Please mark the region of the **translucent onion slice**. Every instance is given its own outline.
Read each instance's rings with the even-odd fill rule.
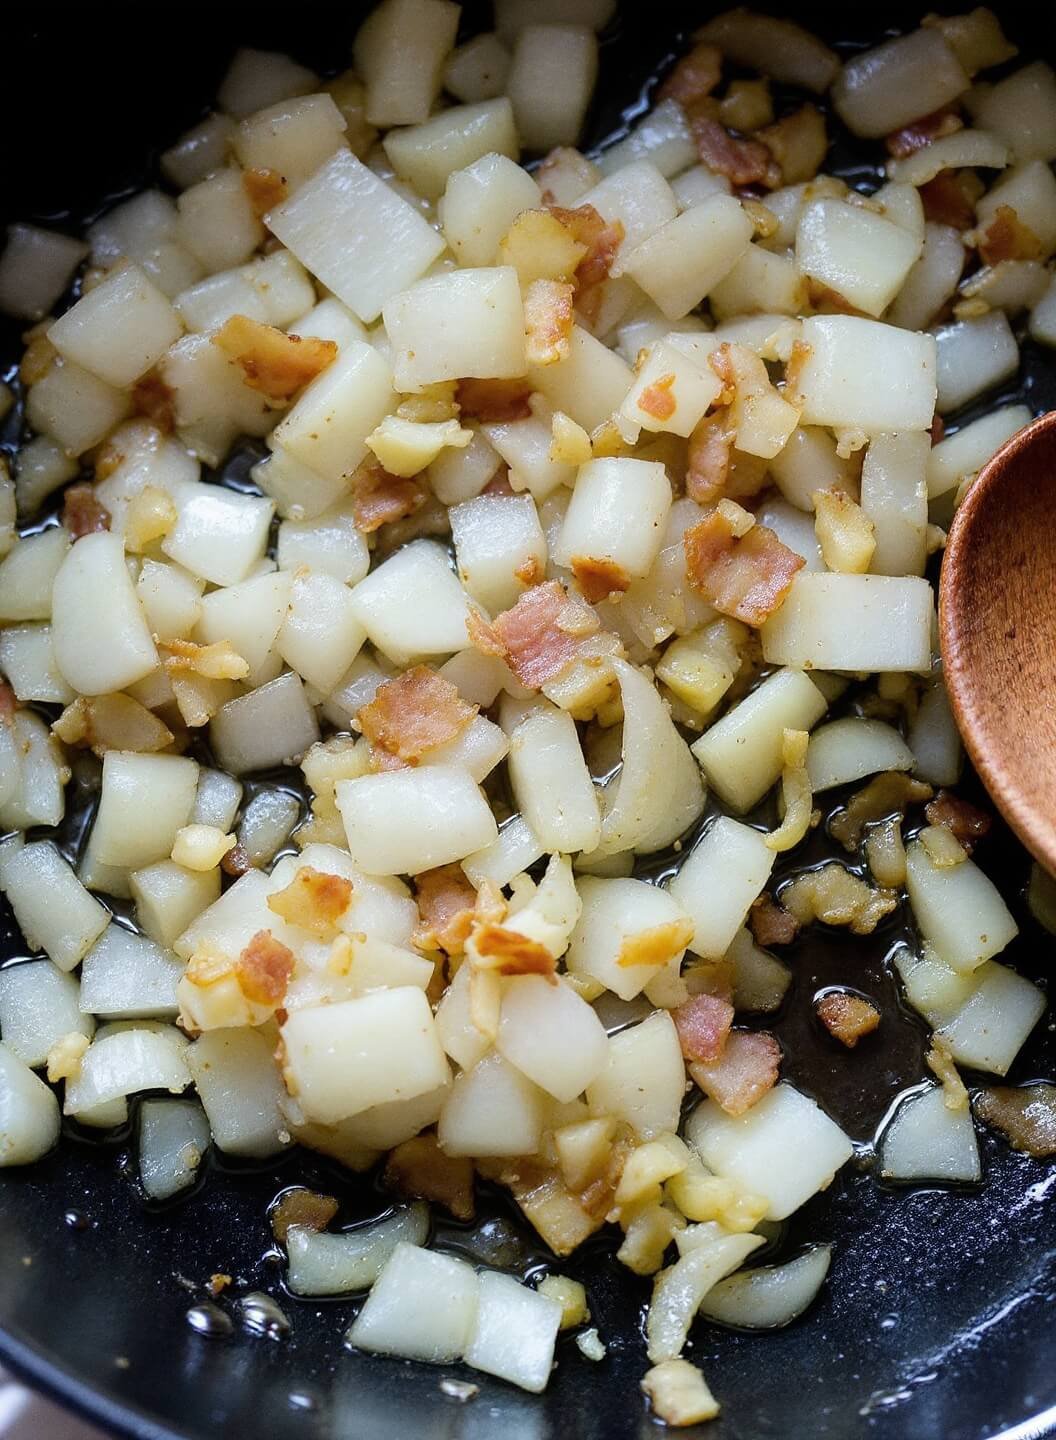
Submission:
[[[831,1246],[823,1244],[813,1247],[794,1259],[783,1264],[759,1267],[734,1274],[718,1283],[706,1296],[699,1311],[702,1315],[721,1324],[743,1329],[772,1329],[786,1325],[805,1311],[815,1298],[829,1270],[831,1259]]]
[[[182,1054],[186,1041],[173,1027],[119,1029],[99,1036],[86,1053],[78,1077],[66,1083],[65,1114],[73,1115],[139,1091],[161,1089],[178,1093],[191,1084],[191,1077]]]
[[[426,1244],[429,1230],[429,1211],[423,1203],[417,1203],[380,1222],[345,1233],[320,1233],[303,1226],[291,1226],[287,1236],[287,1250],[289,1259],[288,1284],[294,1294],[311,1297],[352,1293],[371,1286],[399,1243],[403,1241],[419,1246]]]
[[[654,1363],[679,1357],[686,1341],[690,1327],[702,1302],[713,1286],[743,1263],[744,1259],[764,1242],[762,1237],[754,1234],[727,1235],[718,1224],[713,1223],[692,1227],[680,1236],[687,1244],[695,1241],[697,1232],[701,1232],[700,1241],[685,1251],[677,1262],[657,1276],[646,1322],[649,1360]]]

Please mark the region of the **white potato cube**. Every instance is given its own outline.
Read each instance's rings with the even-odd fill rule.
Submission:
[[[82,694],[95,695],[118,691],[149,674],[159,664],[157,652],[129,574],[120,537],[102,532],[85,536],[68,552],[56,576],[52,596],[52,645],[59,670],[70,685]]]
[[[434,541],[418,540],[393,554],[353,589],[356,612],[371,642],[398,665],[412,657],[448,654],[469,647],[466,624],[470,609],[469,599],[451,568],[446,551]]]
[[[640,159],[649,159],[667,179],[676,175],[681,178],[687,167],[693,167],[702,174],[710,174],[704,166],[695,166],[697,151],[684,110],[677,100],[670,98],[661,101],[639,121],[625,138],[606,148],[598,158],[599,167],[605,175],[614,173],[626,165]],[[723,177],[715,177],[719,181],[707,193],[723,190],[729,193],[729,182]],[[697,199],[678,198],[683,209],[705,197],[702,193]],[[677,181],[671,187],[677,191]]]
[[[527,490],[539,504],[562,485],[572,487],[577,469],[572,464],[552,458],[552,419],[545,404],[536,403],[534,413],[522,419],[485,424],[480,433],[489,447],[488,463],[492,457],[505,461],[509,468],[509,483],[514,490]],[[482,475],[487,466],[482,456],[478,475]]]
[[[51,436],[70,455],[77,456],[97,444],[128,414],[131,407],[130,397],[81,367],[67,361],[52,365],[43,378],[30,387],[26,401],[26,418],[35,431]]]
[[[269,228],[311,273],[366,323],[376,320],[387,300],[419,278],[440,255],[445,244],[421,214],[348,151],[341,150],[329,160],[283,204],[268,214]]]
[[[210,740],[220,764],[235,775],[296,762],[319,738],[318,724],[300,678],[290,671],[221,706],[210,725]]]
[[[220,171],[182,192],[177,202],[179,213],[176,232],[176,239],[198,259],[209,273],[245,263],[264,238],[264,229],[252,206],[242,181],[242,173],[236,166]]]
[[[598,49],[596,36],[587,26],[571,24],[532,24],[521,29],[516,39],[505,90],[512,101],[518,134],[527,149],[546,151],[558,146],[576,144],[597,77]]]
[[[290,1015],[281,1030],[284,1052],[284,1074],[307,1118],[326,1124],[335,1124],[376,1104],[410,1099],[445,1085],[449,1076],[448,1065],[436,1034],[432,1013],[423,991],[411,985],[368,994],[353,1000],[298,1011]]]
[[[928,493],[926,470],[932,447],[928,433],[917,431],[905,433],[889,433],[875,437],[866,451],[861,478],[860,501],[863,512],[873,526],[875,545],[869,569],[876,575],[923,575],[927,556]]]
[[[61,1120],[58,1103],[54,1093],[17,1055],[8,1044],[0,1044],[0,1167],[28,1164],[38,1160],[50,1150],[59,1138]]]
[[[274,432],[274,443],[302,465],[335,482],[351,476],[367,453],[367,438],[395,404],[390,368],[379,352],[367,343],[353,340],[306,389]],[[328,491],[325,508],[338,496]]]
[[[3,869],[3,887],[20,928],[31,950],[44,950],[59,970],[70,971],[78,964],[109,922],[109,913],[85,888],[51,841],[39,841],[27,845],[5,862]]]
[[[678,320],[695,308],[728,273],[750,245],[754,225],[737,199],[718,193],[670,221],[633,249],[622,252],[618,272],[632,277],[670,319]]]
[[[464,769],[438,765],[413,769],[376,773],[338,782],[334,790],[354,863],[370,875],[416,874],[461,859],[495,840],[497,832],[494,818],[476,783]]]
[[[874,139],[902,128],[921,116],[948,104],[969,88],[970,80],[957,57],[938,28],[922,28],[853,55],[833,84],[833,102],[842,120],[857,135]]]
[[[276,559],[281,571],[295,571],[303,565],[319,573],[330,575],[344,584],[355,584],[366,575],[369,568],[369,552],[365,538],[355,524],[354,507],[344,503],[313,518],[300,520],[286,519],[279,527]]]
[[[541,698],[503,713],[503,725],[510,737],[508,768],[513,794],[523,816],[547,852],[565,854],[593,850],[601,837],[601,821],[597,795],[584,759],[575,723],[567,712]]]
[[[15,713],[10,739],[15,743],[5,748],[8,769],[4,784],[16,783],[17,791],[9,796],[0,809],[0,821],[6,829],[28,829],[37,825],[58,825],[64,814],[64,786],[69,775],[61,748],[42,719],[31,711],[23,710]],[[20,755],[20,764],[11,768],[12,755]]]
[[[687,912],[667,891],[638,879],[585,877],[577,885],[583,908],[569,944],[567,964],[571,973],[595,980],[623,1000],[630,1001],[657,977],[658,965],[679,963],[684,952],[685,931],[690,920]],[[642,956],[641,963],[634,963],[637,955]]]
[[[519,214],[541,204],[541,192],[536,180],[505,154],[486,154],[473,163],[449,175],[439,209],[444,235],[459,263],[466,266],[483,266],[494,260],[501,240]]]
[[[510,62],[510,53],[495,32],[486,32],[477,35],[456,49],[448,59],[443,71],[443,88],[461,102],[470,103],[493,98],[503,92]]]
[[[964,267],[966,251],[960,232],[952,227],[927,222],[921,255],[910,271],[902,288],[889,309],[887,318],[890,323],[909,330],[923,330],[954,294]]]
[[[272,454],[251,469],[251,479],[274,500],[278,516],[295,520],[312,520],[339,503],[348,494],[347,476],[335,470],[329,477],[322,475],[296,459],[273,440],[274,448]],[[342,457],[335,456],[337,464],[345,463]],[[311,432],[306,432],[302,438],[308,438]]]
[[[792,256],[772,252],[755,243],[750,244],[730,271],[710,292],[709,305],[714,316],[720,320],[761,312],[777,315],[798,315],[806,308],[808,300],[806,283]]]
[[[365,638],[351,591],[340,581],[329,575],[302,571],[293,577],[289,612],[278,634],[276,643],[283,659],[310,684],[324,694],[332,690],[358,654]]]
[[[535,502],[530,496],[481,496],[453,507],[449,514],[460,578],[468,593],[493,615],[512,607],[534,573],[541,578],[545,574],[547,549]]]
[[[66,288],[89,248],[82,240],[30,224],[15,224],[8,227],[6,244],[0,262],[0,311],[21,320],[38,321],[49,313]]]
[[[608,222],[620,221],[624,229],[624,238],[619,253],[624,256],[676,217],[680,208],[670,185],[651,160],[637,160],[606,177],[576,200],[577,204],[593,206]]]
[[[161,640],[189,637],[200,619],[202,611],[201,599],[205,581],[177,565],[148,560],[144,560],[136,585],[136,592],[151,634]]]
[[[907,847],[907,888],[911,905],[922,935],[950,967],[959,972],[971,972],[1005,948],[1018,933],[1018,927],[997,888],[972,860],[944,868],[936,865],[921,842],[917,841]]]
[[[218,465],[239,435],[262,436],[272,429],[276,415],[263,396],[243,383],[241,369],[229,361],[208,335],[187,335],[170,348],[158,364],[159,376],[171,391],[178,435],[184,446],[206,464]]]
[[[519,153],[518,136],[510,100],[505,96],[470,105],[456,106],[441,112],[419,125],[389,132],[382,145],[398,178],[411,185],[417,193],[435,201],[443,194],[450,176],[488,155],[503,156],[515,161]]]
[[[721,393],[722,387],[717,375],[708,367],[699,365],[683,351],[661,339],[651,344],[647,357],[638,369],[637,377],[620,408],[620,414],[637,439],[637,428],[652,432],[667,432],[687,437]]]
[[[209,592],[202,600],[196,639],[202,644],[215,644],[226,640],[250,666],[248,679],[251,684],[261,683],[258,677],[273,655],[276,639],[288,612],[293,578],[289,572],[281,570]]]
[[[229,115],[212,112],[197,125],[185,132],[175,144],[161,154],[159,166],[166,179],[179,189],[187,188],[222,167],[227,160],[235,127]]]
[[[62,527],[54,526],[19,540],[0,563],[0,618],[4,622],[46,620],[51,617],[53,609],[53,589],[56,577],[70,553],[69,537]]]
[[[312,94],[283,100],[257,111],[242,121],[235,133],[233,143],[235,154],[245,170],[272,170],[282,176],[292,192],[310,177],[337,150],[343,147],[347,122],[329,94]]]
[[[479,1300],[475,1324],[466,1346],[464,1357],[466,1363],[476,1369],[503,1379],[532,1393],[541,1393],[547,1386],[552,1368],[556,1338],[562,1322],[562,1307],[557,1301],[539,1293],[511,1276],[487,1270],[479,1275]]]
[[[458,5],[445,0],[387,0],[370,14],[357,33],[354,51],[355,68],[367,83],[367,119],[370,124],[385,127],[425,121],[440,91],[443,64],[454,45],[460,11]]]
[[[275,102],[311,91],[318,83],[318,76],[285,54],[241,47],[236,52],[217,90],[217,105],[228,115],[241,118]]]
[[[972,975],[977,982],[972,993],[951,1018],[943,1022],[939,1030],[949,1044],[956,1063],[1001,1075],[1005,1074],[1046,1008],[1046,998],[1038,987],[999,962],[989,961]]]
[[[960,428],[929,451],[926,468],[929,501],[956,489],[965,478],[978,472],[1005,442],[1032,421],[1031,411],[1024,404],[1001,407]]]
[[[1039,158],[1016,166],[1005,172],[977,204],[978,229],[987,230],[1001,206],[1012,208],[1020,224],[1027,227],[1039,242],[1042,259],[1048,259],[1056,247],[1056,179],[1049,164]]]
[[[218,899],[220,887],[220,871],[193,872],[167,859],[133,872],[129,878],[130,892],[136,904],[137,920],[147,936],[162,947],[170,947],[195,917]]]
[[[997,385],[1016,373],[1020,362],[1018,346],[1007,317],[1001,310],[979,317],[965,320],[940,328],[935,335],[937,351],[938,410],[944,414],[955,411],[983,392]]]
[[[362,1350],[440,1364],[460,1359],[473,1333],[478,1304],[479,1280],[472,1267],[463,1260],[400,1242],[382,1270],[348,1334],[349,1343]]]
[[[555,364],[531,369],[529,378],[534,389],[544,395],[554,409],[562,411],[589,432],[606,422],[620,406],[634,382],[634,373],[624,360],[578,325],[573,327],[569,356]]]
[[[175,1017],[178,1007],[176,986],[184,967],[176,957],[151,940],[111,923],[85,956],[81,973],[80,1009],[85,1013],[115,1019]]]
[[[783,768],[782,750],[784,729],[810,730],[824,714],[828,706],[819,689],[807,675],[793,670],[781,670],[769,677],[714,724],[691,747],[712,788],[726,804],[742,813],[752,808],[779,779]]]
[[[66,705],[74,698],[74,694],[59,672],[55,663],[50,627],[41,623],[10,627],[0,630],[0,666],[19,702],[34,701]]]
[[[182,334],[183,326],[169,302],[136,265],[124,265],[92,289],[48,329],[49,340],[62,355],[119,389],[128,387],[141,377]]]
[[[403,392],[419,390],[430,383],[459,378],[516,378],[526,373],[523,306],[516,271],[510,266],[452,271],[425,279],[387,300],[384,309],[385,328],[395,351],[394,375],[397,388]]]
[[[495,1157],[532,1155],[538,1150],[546,1108],[546,1096],[531,1080],[496,1052],[491,1052],[457,1076],[440,1117],[438,1136],[440,1146],[448,1155],[491,1156]]]
[[[258,1159],[278,1154],[291,1142],[280,1104],[286,1097],[274,1060],[274,1038],[258,1030],[242,1029],[217,1029],[201,1035],[186,1051],[186,1061],[207,1116],[216,1146],[226,1154]]]
[[[934,596],[928,581],[917,577],[799,573],[781,609],[761,629],[764,657],[768,662],[805,669],[927,672],[930,668]]]
[[[776,853],[767,847],[760,832],[727,817],[719,816],[686,858],[677,874],[666,887],[672,898],[687,912],[694,923],[694,934],[688,945],[693,952],[707,959],[717,959],[725,955],[745,921],[750,907],[762,891],[773,867]]]
[[[984,88],[973,106],[974,118],[979,125],[994,132],[1007,142],[1020,161],[1056,159],[1056,76],[1048,63],[1040,60],[1023,67],[991,87]]]
[[[105,864],[139,868],[169,857],[177,830],[187,823],[195,803],[199,771],[197,762],[186,757],[167,755],[143,755],[130,752],[108,751],[104,757],[101,796],[92,832],[95,854]]]
[[[648,1140],[660,1134],[677,1131],[686,1083],[684,1063],[674,1022],[666,1011],[657,1011],[638,1024],[608,1037],[606,1066],[588,1089],[588,1102],[594,1115],[612,1115],[626,1122],[642,1140]]]
[[[837,199],[822,199],[804,207],[797,230],[796,263],[801,271],[840,295],[855,308],[875,317],[881,315],[902,287],[921,250],[921,242],[893,220]]]
[[[935,338],[852,316],[813,316],[802,321],[801,340],[806,349],[792,386],[803,406],[802,424],[846,427],[873,435],[889,431],[927,430],[931,424],[937,399]]]
[[[711,1171],[768,1201],[767,1219],[782,1220],[795,1211],[818,1190],[825,1189],[853,1153],[849,1138],[814,1102],[785,1082],[779,1084],[739,1118],[727,1115],[712,1100],[700,1104],[687,1122],[687,1138]]]
[[[672,497],[665,467],[662,463],[626,458],[609,458],[590,461],[579,469],[571,500],[553,553],[557,564],[573,568],[576,558],[609,562],[629,578],[643,578],[649,571],[661,546]]]
[[[511,977],[504,986],[496,1047],[506,1060],[558,1101],[567,1102],[578,1097],[597,1076],[607,1060],[607,1036],[593,1009],[564,982],[553,984],[544,976],[527,975]]]
[[[202,485],[181,499],[176,527],[161,543],[163,552],[190,572],[215,585],[228,586],[244,581],[265,550],[275,504],[269,499],[245,494],[217,486]]]
[[[977,1141],[970,1108],[952,1109],[947,1106],[943,1086],[934,1086],[906,1099],[899,1107],[883,1134],[880,1142],[881,1176],[888,1180],[908,1181],[973,1182],[982,1178]]]
[[[82,1014],[80,1008],[80,987],[76,977],[64,972],[48,960],[6,966],[0,972],[0,1032],[3,1036],[3,1044],[25,1064],[35,1068],[43,1065],[53,1045],[67,1034],[80,1033],[90,1038],[95,1028],[90,1014]]]

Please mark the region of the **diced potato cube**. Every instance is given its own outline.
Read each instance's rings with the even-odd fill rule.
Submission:
[[[184,191],[178,201],[177,240],[197,257],[209,273],[245,263],[264,238],[264,229],[251,204],[243,184],[241,171],[234,167],[215,174]]]
[[[764,657],[768,662],[804,669],[859,671],[929,671],[931,660],[931,629],[935,602],[930,584],[922,578],[863,575],[799,573],[781,609],[761,629]]]
[[[888,431],[929,429],[934,416],[936,393],[936,348],[933,336],[913,333],[870,320],[847,316],[815,316],[803,320],[801,334],[802,352],[793,352],[791,398],[802,402],[802,424],[844,427],[871,435]]]
[[[429,200],[437,200],[443,194],[450,176],[488,156],[504,156],[515,162],[520,152],[510,99],[503,97],[448,109],[419,125],[389,132],[382,144],[396,174]]]
[[[546,151],[560,145],[573,145],[577,142],[597,76],[598,50],[596,36],[587,26],[571,24],[531,24],[519,30],[505,87],[512,102],[518,132],[524,145],[531,150]]]
[[[707,959],[718,959],[724,956],[744,923],[751,905],[762,891],[773,867],[776,854],[767,847],[760,832],[724,816],[719,816],[687,857],[678,873],[666,886],[671,897],[688,912],[694,923],[694,934],[688,945],[691,950]]]
[[[726,276],[747,249],[753,234],[753,224],[738,200],[719,193],[678,216],[627,253],[626,246],[620,261],[620,273],[630,275],[670,319],[677,320],[688,314]]]
[[[416,874],[461,859],[495,840],[498,831],[493,816],[477,785],[465,770],[451,766],[438,765],[365,775],[355,779],[337,781],[335,788],[336,803],[342,816],[353,862],[368,874],[389,875]]]
[[[523,307],[516,272],[512,267],[502,267],[458,270],[428,278],[389,299],[384,308],[385,327],[396,354],[394,369],[396,387],[402,391],[417,391],[434,382],[463,378],[518,378],[526,373]]]
[[[302,97],[286,99],[256,112],[241,122],[234,136],[234,150],[245,170],[272,170],[283,178],[291,191],[308,179],[334,152],[343,146],[347,122],[329,94],[313,94]]]
[[[274,432],[274,444],[296,461],[334,483],[353,474],[367,452],[367,438],[395,404],[391,372],[384,358],[368,343],[353,340],[307,388]],[[327,505],[337,498],[336,493],[327,499]]]
[[[52,643],[58,668],[69,684],[81,694],[94,695],[119,691],[155,670],[159,659],[126,565],[121,538],[104,532],[85,536],[69,551],[55,578],[52,603]]]
[[[439,209],[439,214],[447,241],[459,262],[467,266],[487,265],[494,260],[501,240],[519,214],[540,205],[541,192],[535,179],[504,154],[486,154],[473,163],[449,175]]]
[[[405,664],[413,656],[446,655],[469,647],[466,625],[471,603],[450,566],[446,552],[434,541],[418,540],[393,554],[356,586],[352,592],[358,617],[372,643],[397,664]]]
[[[572,497],[553,552],[556,563],[575,569],[576,559],[610,563],[622,577],[637,578],[645,577],[659,552],[671,503],[671,487],[662,463],[628,458],[595,459],[580,467]],[[627,588],[622,579],[616,588]]]
[[[880,315],[899,292],[920,252],[921,242],[892,220],[837,199],[821,199],[805,207],[799,222],[796,243],[796,261],[801,271],[841,295],[850,305],[875,317]]]

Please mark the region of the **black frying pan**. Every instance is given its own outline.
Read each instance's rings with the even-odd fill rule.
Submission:
[[[161,1440],[257,1435],[292,1440],[618,1440],[658,1434],[642,1406],[637,1383],[645,1367],[639,1322],[649,1286],[614,1264],[605,1240],[555,1268],[585,1280],[609,1357],[593,1366],[564,1341],[548,1394],[535,1399],[481,1376],[481,1395],[466,1405],[439,1393],[437,1369],[347,1353],[340,1346],[353,1306],[289,1301],[269,1245],[265,1206],[283,1186],[304,1181],[340,1195],[343,1221],[380,1213],[386,1202],[376,1191],[317,1158],[297,1153],[262,1169],[214,1164],[191,1198],[152,1212],[137,1195],[129,1134],[107,1145],[70,1136],[57,1153],[29,1170],[0,1172],[0,1361],[117,1434]],[[1056,1175],[984,1134],[985,1184],[970,1191],[884,1189],[854,1167],[795,1218],[784,1248],[815,1238],[834,1241],[836,1259],[823,1297],[803,1319],[775,1335],[749,1336],[698,1325],[693,1349],[725,1407],[708,1440],[862,1440],[975,1440],[1040,1436],[1056,1430],[1056,1350],[1049,1307],[1056,1284]],[[219,6],[6,16],[1,85],[5,143],[2,219],[81,217],[148,176],[151,151],[197,119],[237,43],[282,48],[325,70],[343,64],[356,16],[319,6],[237,13]],[[795,984],[776,1027],[786,1047],[785,1076],[815,1093],[856,1139],[866,1141],[900,1087],[922,1076],[923,1026],[901,1006],[884,957],[906,929],[897,915],[867,943],[817,929],[791,951]],[[605,47],[595,138],[607,134],[705,11],[652,4],[626,7]],[[234,1275],[233,1295],[263,1288],[279,1297],[293,1323],[286,1340],[271,1339],[240,1329],[236,1303],[221,1301],[236,1323],[227,1340],[197,1336],[185,1318],[215,1270]],[[849,1055],[821,1036],[810,1018],[809,998],[819,985],[849,982],[883,1002],[885,1042]],[[1028,858],[999,825],[981,853],[983,867],[998,878],[1024,930],[1006,958],[1043,981],[1054,942],[1031,923],[1022,901]],[[499,1196],[487,1196],[476,1234],[447,1232],[447,1240],[528,1269],[545,1261]],[[796,14],[834,40],[859,46],[920,15],[902,5]],[[1056,361],[1028,345],[1021,380],[998,398],[1023,395],[1037,411],[1056,407]],[[1056,53],[1051,6],[1022,9],[997,6],[1026,53]],[[1014,1081],[1053,1076],[1055,1048],[1046,1020],[1012,1072]],[[26,953],[9,917],[0,918],[0,957]],[[18,356],[17,334],[0,338],[2,363]]]

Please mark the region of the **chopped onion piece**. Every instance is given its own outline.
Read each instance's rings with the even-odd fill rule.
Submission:
[[[289,1260],[288,1283],[293,1293],[309,1297],[352,1293],[372,1286],[400,1242],[422,1247],[429,1234],[429,1213],[425,1204],[417,1203],[381,1221],[340,1233],[321,1233],[307,1227],[294,1225],[287,1232],[286,1245]]]
[[[776,1329],[789,1323],[805,1311],[816,1297],[828,1273],[831,1261],[832,1246],[824,1244],[812,1247],[796,1258],[779,1265],[758,1267],[741,1271],[716,1284],[706,1296],[699,1312],[710,1320],[739,1329],[754,1330]]]

